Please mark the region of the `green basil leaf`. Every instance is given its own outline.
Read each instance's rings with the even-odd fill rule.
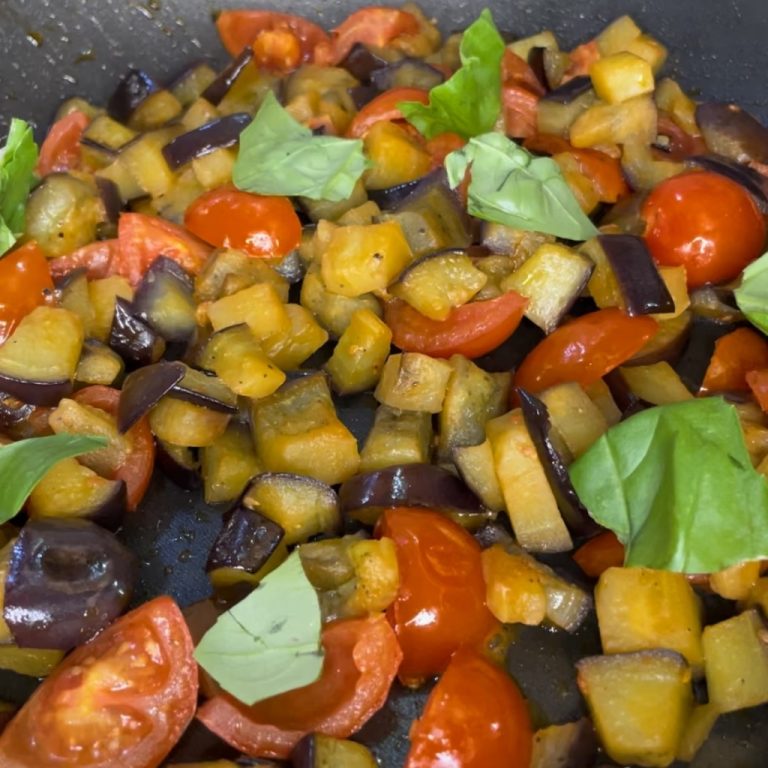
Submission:
[[[203,636],[195,651],[196,660],[223,688],[248,706],[278,694],[310,684],[319,678],[323,663],[323,651],[320,643],[321,615],[317,594],[304,573],[298,551],[294,551],[282,565],[265,577],[255,590],[219,618],[212,628]]]
[[[625,546],[625,564],[689,573],[711,573],[741,562],[768,557],[768,483],[752,466],[735,408],[719,398],[703,398],[647,409],[611,428],[570,466],[571,481],[594,520],[614,531]]]
[[[271,90],[265,98],[254,119],[240,134],[238,156],[233,169],[233,183],[243,191],[267,195],[301,196],[320,200],[339,201],[349,198],[357,181],[368,166],[363,150],[363,141],[329,136],[317,136],[294,119],[279,103]]]
[[[0,523],[7,521],[16,515],[21,509],[32,490],[52,466],[61,460],[92,451],[105,446],[107,442],[106,438],[62,433],[54,435],[25,439],[0,447]]]
[[[495,25],[490,11],[485,9],[476,21],[469,26],[464,33],[460,45],[460,55],[462,66],[445,82],[432,88],[429,93],[429,105],[416,102],[402,102],[397,105],[404,117],[428,139],[445,132],[454,132],[466,138],[489,131],[493,128],[501,109],[501,63],[505,47],[504,42]]]
[[[468,192],[468,212],[476,217],[520,229],[537,231],[572,240],[585,240],[598,234],[597,229],[583,212],[554,160],[548,157],[537,157],[500,133],[488,133],[470,139],[466,146],[449,154],[444,161],[450,185],[453,189],[460,184],[471,165],[472,171]]]
[[[768,335],[768,252],[743,269],[741,285],[733,291],[737,305],[751,323],[764,333]]]
[[[38,150],[34,140],[31,126],[23,120],[12,118],[9,134],[5,145],[0,151],[0,255],[11,248],[24,231],[26,201],[35,179],[34,172],[38,157]]]

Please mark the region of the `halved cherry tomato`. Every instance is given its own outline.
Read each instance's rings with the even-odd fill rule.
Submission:
[[[133,285],[137,285],[148,268],[158,256],[163,255],[175,261],[192,274],[197,274],[210,254],[211,248],[181,227],[167,220],[158,217],[137,213],[121,213],[118,225],[119,249],[110,267],[110,273],[125,276]]]
[[[468,303],[453,309],[446,320],[440,321],[426,317],[404,301],[397,299],[387,302],[384,312],[385,321],[393,333],[393,344],[404,351],[424,353],[434,357],[447,358],[454,354],[460,354],[471,359],[480,357],[496,348],[516,330],[522,318],[528,299],[513,291],[509,291],[493,299]]]
[[[90,243],[70,253],[52,260],[49,263],[51,273],[54,278],[59,278],[79,268],[85,268],[88,279],[100,279],[110,275],[113,263],[119,260],[119,242],[116,238]]]
[[[672,266],[685,265],[689,287],[698,287],[707,283],[722,283],[734,278],[752,261],[762,253],[766,238],[765,222],[750,194],[739,184],[716,173],[700,171],[672,176],[656,186],[643,204],[641,214],[646,223],[645,240],[653,257],[658,264]]]
[[[719,338],[715,343],[715,348],[701,386],[701,394],[735,391],[749,391],[747,374],[751,371],[768,368],[768,341],[760,334],[749,328],[740,328]]]
[[[525,140],[524,147],[533,152],[554,155],[566,153],[572,156],[578,165],[578,170],[589,179],[602,202],[616,202],[629,193],[629,188],[623,175],[621,165],[618,159],[598,150],[573,148],[565,139],[555,135],[538,133]]]
[[[40,177],[52,172],[67,171],[78,167],[81,156],[80,142],[83,133],[91,121],[87,115],[80,111],[75,110],[57,121],[52,125],[41,147],[36,170]]]
[[[44,304],[53,293],[54,286],[47,260],[36,242],[32,241],[4,255],[0,262],[0,343],[4,342],[11,334],[21,319],[35,308]]]
[[[515,386],[535,393],[559,383],[576,382],[585,387],[589,386],[633,356],[657,332],[658,324],[653,318],[646,316],[630,317],[617,308],[607,308],[581,316],[566,323],[544,339],[526,356],[515,375]]]
[[[509,49],[505,49],[501,64],[502,70],[502,82],[505,84],[513,84],[524,87],[537,96],[543,96],[546,91],[531,67],[524,59]]]
[[[538,96],[527,88],[513,83],[509,84],[505,83],[502,88],[502,100],[505,130],[507,135],[516,138],[525,138],[535,134],[537,128]]]
[[[756,370],[751,371],[746,374],[746,380],[749,387],[759,406],[764,412],[768,413],[768,369]]]
[[[529,768],[532,754],[533,736],[531,721],[525,700],[513,680],[503,671],[471,649],[466,648],[456,651],[442,677],[430,694],[421,717],[413,723],[410,733],[411,745],[404,768],[435,768],[439,766],[460,766],[464,768],[489,768],[497,766],[507,768]]]
[[[301,223],[289,199],[285,197],[259,195],[241,191],[231,186],[224,186],[205,193],[193,201],[185,213],[185,225],[189,231],[211,245],[245,250],[251,256],[264,258],[281,257],[298,247],[301,241]]]
[[[394,539],[401,581],[397,597],[387,612],[403,652],[403,660],[398,673],[400,680],[408,686],[445,671],[453,652],[464,646],[481,650],[501,627],[486,605],[480,546],[472,536],[454,521],[437,512],[421,508],[401,508],[387,509],[380,518],[376,533]]]
[[[562,79],[561,85],[578,76],[588,76],[592,66],[596,61],[600,59],[601,55],[596,41],[593,40],[578,46],[569,53],[570,64]]]
[[[200,707],[197,718],[211,731],[239,750],[253,757],[287,758],[296,743],[307,733],[315,731],[344,739],[359,729],[385,702],[402,656],[396,637],[383,615],[364,618],[334,621],[323,628],[322,640],[325,656],[321,677],[314,683],[265,700],[249,707],[227,694],[214,697]]]
[[[458,134],[450,132],[446,132],[437,135],[426,142],[426,148],[432,159],[432,168],[442,167],[446,156],[452,152],[462,148],[468,141]]]
[[[404,118],[397,104],[407,101],[414,101],[424,104],[429,103],[429,93],[423,89],[410,87],[396,87],[388,90],[377,96],[369,102],[355,115],[346,132],[348,138],[361,138],[365,135],[372,125],[382,120],[396,120]]]
[[[121,766],[133,768],[157,768],[177,741],[194,715],[198,689],[197,667],[193,655],[194,647],[181,612],[170,597],[159,597],[123,616],[89,642],[72,652],[37,689],[0,736],[0,764],[5,768],[41,768],[47,766],[62,768],[102,768]]]
[[[294,15],[264,10],[224,10],[216,18],[216,26],[224,47],[232,56],[236,56],[247,46],[251,45],[254,50],[256,61],[263,66],[284,71],[296,68],[299,64],[312,61],[316,45],[329,42],[329,37],[321,27],[304,18]]]
[[[591,539],[577,549],[573,555],[573,560],[577,563],[584,573],[592,578],[597,579],[606,570],[611,567],[621,567],[624,562],[625,549],[623,545],[612,531],[606,531]]]
[[[330,42],[320,42],[315,50],[315,62],[322,65],[336,65],[344,59],[357,42],[368,46],[383,47],[402,34],[415,34],[420,30],[419,19],[409,12],[382,6],[369,6],[353,12],[332,32]]]
[[[151,480],[155,458],[155,445],[147,418],[143,417],[125,433],[127,448],[116,462],[110,479],[122,480],[126,484],[127,506],[130,512],[135,509],[144,496]],[[99,385],[92,385],[82,389],[73,395],[73,399],[82,404],[101,409],[116,418],[121,391],[110,387]]]

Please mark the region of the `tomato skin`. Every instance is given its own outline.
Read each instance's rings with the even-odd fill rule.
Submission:
[[[456,150],[460,149],[466,145],[467,140],[458,134],[451,132],[446,132],[437,135],[431,139],[426,141],[425,147],[432,158],[432,169],[442,167],[446,156]]]
[[[398,596],[387,612],[403,652],[403,660],[398,673],[399,680],[408,686],[445,671],[453,653],[462,646],[481,649],[501,626],[485,605],[485,583],[483,578],[480,546],[468,532],[452,520],[437,512],[421,508],[400,507],[386,510],[379,520],[376,534],[394,539],[401,579]]]
[[[768,412],[768,369],[752,370],[746,374],[746,381],[755,399],[763,412]]]
[[[211,248],[178,225],[159,217],[136,213],[122,213],[118,223],[118,240],[119,246],[110,266],[109,273],[125,276],[133,286],[137,285],[153,261],[160,255],[170,258],[193,275],[199,272],[211,252]]]
[[[536,393],[556,384],[567,382],[577,382],[586,388],[633,356],[657,332],[658,324],[653,318],[646,316],[630,317],[617,308],[606,308],[574,319],[561,326],[539,343],[526,357],[516,372],[514,380],[515,386]]]
[[[249,707],[227,694],[216,696],[202,705],[198,712],[198,719],[209,729],[237,749],[253,757],[287,758],[295,745],[307,733],[315,731],[345,739],[359,729],[385,702],[402,656],[394,633],[382,614],[365,618],[338,620],[325,625],[322,632],[325,659],[320,679],[309,685],[268,699]]]
[[[385,321],[393,333],[393,344],[404,351],[418,352],[435,357],[447,358],[454,354],[461,354],[470,359],[481,357],[496,348],[516,330],[522,318],[527,299],[513,291],[509,291],[496,298],[477,302],[471,302],[454,309],[446,320],[440,321],[427,318],[404,301],[396,298],[385,305],[384,313]]]
[[[126,486],[128,511],[134,511],[145,495],[151,480],[155,461],[155,445],[147,417],[143,417],[129,429],[126,435],[130,446],[121,464],[114,468],[112,479],[124,480]],[[120,395],[120,390],[101,385],[91,385],[80,390],[73,395],[73,399],[82,404],[101,409],[116,418]]]
[[[47,260],[37,244],[33,241],[13,250],[0,259],[0,343],[4,342],[11,334],[21,319],[34,309],[46,303],[49,296],[53,296],[54,286]]]
[[[534,135],[536,131],[538,106],[539,97],[529,89],[516,84],[512,83],[502,85],[502,102],[506,135],[516,138],[524,138]]]
[[[248,45],[253,45],[258,63],[274,69],[285,71],[294,68],[300,64],[312,61],[315,47],[321,43],[328,43],[329,37],[321,27],[304,18],[295,15],[265,10],[225,10],[220,13],[216,20],[217,29],[223,44],[230,55],[235,57]],[[287,42],[286,32],[291,35],[297,43],[298,56],[283,57],[279,55],[273,56],[267,51],[274,51],[274,41],[280,39]],[[267,55],[258,56],[259,48]],[[277,37],[272,33],[282,33]]]
[[[80,142],[83,133],[91,121],[89,117],[81,111],[75,110],[57,121],[52,125],[41,147],[36,171],[41,177],[53,172],[67,171],[79,167],[81,157]]]
[[[658,184],[651,192],[642,207],[641,214],[646,223],[644,237],[652,256],[658,264],[672,266],[683,265],[686,269],[689,289],[709,283],[723,283],[734,278],[752,261],[762,253],[766,238],[765,222],[750,194],[739,184],[718,174],[705,171],[697,171],[672,177]]]
[[[374,98],[363,107],[355,116],[347,129],[346,136],[350,138],[362,138],[374,124],[382,120],[394,120],[403,119],[403,115],[398,106],[400,102],[413,101],[428,105],[429,99],[428,92],[420,88],[408,87],[397,87],[385,91]]]
[[[574,48],[569,54],[570,64],[562,79],[561,84],[564,84],[575,77],[579,76],[588,75],[591,68],[594,63],[601,58],[601,55],[596,40],[591,40]]]
[[[198,688],[197,666],[193,657],[194,646],[182,614],[171,597],[159,597],[126,614],[90,641],[72,652],[37,689],[0,736],[0,764],[5,768],[40,768],[45,765],[60,768],[113,768],[118,765],[133,768],[157,768],[179,738],[194,715]]]
[[[285,197],[264,196],[241,191],[229,186],[224,186],[205,193],[192,202],[185,213],[185,225],[188,230],[205,242],[218,247],[229,247],[245,250],[250,256],[263,258],[281,257],[298,247],[301,241],[301,223],[289,199]]]
[[[421,717],[413,723],[410,733],[411,745],[404,768],[434,768],[438,766],[460,766],[464,768],[489,768],[494,765],[509,768],[529,768],[532,753],[533,735],[530,716],[524,699],[514,682],[506,673],[471,649],[463,648],[454,654],[445,672],[430,694]]]
[[[115,239],[109,239],[88,244],[70,253],[56,258],[50,261],[49,265],[52,276],[56,278],[62,277],[76,269],[85,268],[87,276],[90,280],[105,278],[112,273],[112,265],[119,257],[119,241]]]
[[[749,391],[747,375],[751,371],[768,368],[768,341],[760,334],[750,328],[740,328],[719,338],[715,343],[715,348],[701,386],[700,394],[708,394],[720,392],[728,392]]]
[[[579,547],[573,554],[573,559],[586,575],[596,579],[606,570],[611,567],[623,567],[625,551],[624,547],[612,531],[606,531],[591,539]]]

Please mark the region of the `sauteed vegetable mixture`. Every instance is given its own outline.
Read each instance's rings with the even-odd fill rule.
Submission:
[[[401,8],[365,7],[328,33],[307,19],[267,10],[224,11],[215,22],[232,61],[222,72],[196,62],[165,86],[140,69],[128,71],[105,106],[74,98],[62,105],[39,150],[25,121],[14,119],[0,164],[0,667],[44,680],[23,707],[1,706],[0,767],[145,768],[181,764],[168,755],[195,718],[241,758],[194,765],[357,768],[377,764],[356,734],[386,703],[393,685],[435,685],[411,730],[406,768],[589,768],[595,765],[663,766],[692,760],[721,714],[768,703],[768,575],[768,339],[768,130],[735,105],[695,101],[663,72],[666,48],[625,16],[570,52],[548,30],[523,40],[498,30],[488,10],[464,31],[444,38],[422,10],[409,2]],[[155,470],[199,491],[221,514],[221,530],[207,559],[212,599],[182,607],[165,595],[130,609],[138,561],[120,540],[120,526],[141,504]],[[572,634],[597,615],[602,653],[578,659],[574,673],[589,716],[573,722],[547,722],[528,702],[505,666],[523,624]],[[375,403],[373,427],[360,443],[336,408],[352,396]]]

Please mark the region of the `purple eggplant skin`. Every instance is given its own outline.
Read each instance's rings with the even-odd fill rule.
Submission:
[[[149,365],[156,362],[161,358],[165,348],[165,341],[146,323],[137,317],[130,302],[118,296],[116,301],[114,315],[108,345],[123,358],[127,365],[137,367]]]
[[[117,186],[112,180],[106,178],[95,176],[95,182],[104,206],[106,222],[112,225],[116,225],[123,206]]]
[[[528,55],[528,64],[545,92],[549,90],[549,86],[544,61],[544,53],[547,49],[543,47],[537,46],[531,49]]]
[[[253,59],[253,53],[252,48],[248,46],[231,62],[203,92],[202,97],[215,106],[221,102],[238,77]]]
[[[10,629],[15,643],[22,647],[68,650],[84,643],[119,616],[130,601],[137,572],[136,557],[108,531],[91,522],[80,520],[31,519],[24,526],[12,548],[5,585],[3,616]]]
[[[363,85],[371,83],[371,76],[377,71],[387,66],[391,63],[361,43],[355,43],[346,57],[338,66],[345,69]]]
[[[127,510],[127,490],[125,482],[121,480],[114,480],[112,492],[109,497],[93,509],[85,511],[82,517],[112,532],[116,531],[121,525]]]
[[[248,508],[239,500],[224,516],[224,524],[211,549],[206,566],[207,572],[222,568],[232,568],[253,574],[259,571],[278,547],[286,534],[282,527],[257,511]]]
[[[564,84],[552,90],[541,99],[554,102],[561,104],[568,104],[591,89],[592,85],[591,80],[588,76],[578,76],[573,78]]]
[[[441,71],[420,59],[406,57],[396,62],[390,63],[383,67],[375,70],[372,74],[370,80],[372,85],[383,91],[402,86],[422,88],[428,90],[444,82],[445,77]]]
[[[148,96],[159,88],[158,84],[144,71],[132,68],[120,81],[107,102],[107,111],[110,116],[120,122],[127,122],[133,112]]]
[[[35,410],[35,406],[24,402],[17,398],[5,392],[0,392],[0,431],[5,431],[29,419]]]
[[[738,326],[732,323],[724,323],[708,317],[694,315],[690,330],[687,344],[682,354],[674,367],[684,384],[693,394],[697,394],[701,387],[713,353],[716,341],[723,336],[735,330]]]
[[[250,123],[252,118],[246,113],[234,113],[212,121],[176,137],[163,147],[162,153],[170,168],[175,170],[197,158],[209,154],[217,149],[231,147],[238,142],[240,134]]]
[[[119,432],[124,433],[150,411],[153,406],[164,396],[185,376],[186,366],[180,362],[161,361],[152,365],[140,368],[127,375],[122,386],[117,415],[117,424]]]
[[[521,388],[516,388],[517,393],[526,427],[531,437],[564,521],[573,536],[583,538],[591,537],[604,530],[589,515],[572,485],[566,464],[554,446],[550,438],[551,423],[546,405],[532,394]]]
[[[381,93],[379,89],[372,85],[358,85],[348,89],[348,92],[355,106],[358,111],[371,101]]]
[[[21,379],[0,374],[0,391],[33,406],[56,406],[61,399],[71,394],[73,387],[73,381],[67,380],[42,381]]]
[[[642,400],[635,394],[630,389],[620,370],[616,369],[607,373],[604,379],[617,406],[621,412],[621,418],[623,420],[636,413],[647,408],[652,407],[652,404]]]
[[[192,277],[174,261],[164,256],[159,256],[152,263],[137,287],[132,304],[134,314],[159,333],[166,342],[178,342],[185,345],[193,340],[197,329]],[[174,309],[173,313],[166,312],[166,307],[169,303]]]
[[[768,214],[768,179],[753,168],[722,156],[714,155],[697,155],[688,159],[687,164],[720,174],[744,187],[752,196],[762,215]]]
[[[227,414],[236,414],[238,410],[237,397],[219,378],[212,374],[185,366],[184,376],[173,385],[169,393],[172,397]]]
[[[157,439],[156,444],[156,458],[157,464],[163,472],[175,485],[186,490],[194,490],[200,487],[201,481],[199,470],[199,461],[193,449],[185,446],[174,446]]]
[[[750,114],[736,105],[719,102],[703,102],[697,106],[695,116],[705,142],[709,151],[740,163],[746,163],[752,161],[763,164],[768,163],[768,129]]]
[[[430,176],[435,173],[432,172],[426,176],[388,188],[377,190],[368,190],[369,199],[376,203],[382,211],[390,211],[398,206]]]
[[[674,301],[653,260],[644,240],[640,237],[627,234],[598,235],[598,241],[607,258],[622,294],[627,314],[633,316],[657,313],[666,313],[674,311]]]

